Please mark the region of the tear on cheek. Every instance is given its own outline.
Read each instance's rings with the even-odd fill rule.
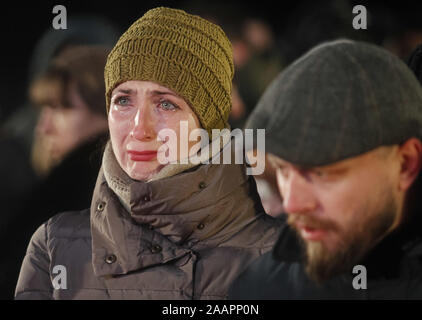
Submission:
[[[115,118],[113,110],[110,110],[108,114],[108,121],[109,125],[110,125],[115,122]]]
[[[108,120],[108,124],[110,133],[111,135],[122,136],[128,136],[133,126],[130,121],[121,119],[115,118],[111,115]]]

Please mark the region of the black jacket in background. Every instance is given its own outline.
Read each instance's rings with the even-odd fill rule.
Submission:
[[[367,270],[367,289],[354,290],[353,285],[353,278],[358,274],[343,274],[332,279],[319,287],[310,280],[305,273],[304,266],[301,261],[302,251],[294,230],[285,224],[278,241],[273,250],[255,261],[234,282],[229,293],[229,299],[275,300],[280,299],[422,299],[422,223],[413,221],[407,228],[388,236],[373,249],[370,253],[360,264],[365,266]]]
[[[57,213],[69,210],[79,210],[90,206],[92,194],[101,164],[102,151],[106,141],[107,136],[101,136],[93,139],[82,145],[71,153],[52,171],[48,177],[33,188],[26,196],[22,196],[17,205],[18,209],[13,212],[13,218],[8,220],[6,225],[1,226],[4,231],[0,235],[0,244],[2,255],[0,262],[0,299],[13,299],[21,264],[25,255],[26,249],[32,235],[39,226]]]

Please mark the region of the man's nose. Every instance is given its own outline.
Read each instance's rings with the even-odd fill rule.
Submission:
[[[36,129],[40,134],[45,135],[52,134],[54,131],[54,113],[53,109],[47,106],[42,108],[40,113],[38,122],[37,123]]]
[[[314,194],[311,187],[304,177],[298,172],[292,172],[284,183],[282,189],[283,205],[284,209],[287,213],[302,214],[314,211],[317,206],[317,202]]]
[[[145,106],[138,108],[136,114],[134,118],[131,134],[135,139],[142,141],[147,141],[152,140],[156,138],[155,125],[156,120],[152,110]]]

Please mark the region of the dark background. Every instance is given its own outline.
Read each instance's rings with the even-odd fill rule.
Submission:
[[[12,112],[14,107],[22,102],[26,95],[27,78],[29,61],[36,42],[47,28],[52,28],[51,24],[54,17],[52,9],[55,5],[60,4],[66,6],[68,17],[82,13],[92,13],[106,17],[123,31],[127,28],[148,9],[162,5],[166,6],[187,9],[205,10],[215,11],[211,14],[223,15],[234,22],[241,16],[256,16],[266,20],[272,27],[279,41],[282,42],[285,34],[295,28],[298,20],[313,15],[315,20],[322,24],[327,20],[323,13],[318,20],[318,11],[310,8],[317,6],[324,7],[328,2],[338,3],[338,1],[306,1],[302,0],[290,1],[255,1],[251,2],[241,1],[150,1],[127,1],[123,0],[112,1],[86,0],[84,1],[36,1],[30,2],[12,1],[3,4],[0,11],[1,53],[0,118],[0,123]],[[420,6],[417,1],[408,2],[398,1],[376,1],[348,1],[351,5],[360,4],[365,5],[369,13],[369,30],[350,31],[357,33],[370,32],[376,42],[381,45],[388,37],[396,36],[410,29],[421,29],[422,21]],[[353,13],[349,12],[350,17],[349,28],[352,29]],[[327,30],[337,29],[336,25],[326,25]],[[313,29],[308,27],[310,34]]]

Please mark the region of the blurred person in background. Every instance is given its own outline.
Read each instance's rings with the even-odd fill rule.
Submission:
[[[234,80],[241,98],[245,106],[245,111],[241,117],[233,118],[233,126],[243,128],[246,120],[256,105],[259,99],[268,85],[284,67],[284,62],[280,51],[276,45],[274,33],[269,23],[260,18],[250,17],[245,17],[241,25],[241,37],[233,40],[234,51],[240,51],[247,50],[248,54],[246,55],[247,59],[239,60],[237,66],[237,75]]]
[[[9,156],[0,158],[0,175],[2,179],[0,183],[0,200],[4,200],[4,209],[0,219],[0,235],[4,230],[8,230],[8,224],[23,194],[28,192],[44,179],[34,171],[31,161],[31,157],[34,143],[38,143],[34,138],[35,127],[38,121],[39,108],[34,107],[26,95],[22,97],[14,97],[13,104],[13,111],[0,126],[0,148]],[[119,31],[111,22],[104,18],[93,15],[71,15],[68,20],[68,30],[57,30],[50,28],[45,31],[36,45],[31,56],[27,78],[21,82],[28,88],[35,79],[46,71],[51,59],[58,55],[61,51],[74,45],[102,45],[112,47],[117,40]],[[8,101],[4,101],[1,108],[12,108],[7,105]]]
[[[30,88],[30,98],[33,104],[41,108],[39,119],[35,129],[34,142],[32,149],[32,164],[37,173],[41,176],[46,176],[55,167],[71,152],[107,131],[107,125],[106,116],[103,109],[104,104],[103,93],[104,86],[101,80],[106,57],[109,49],[98,47],[83,47],[73,46],[63,50],[52,62],[46,73],[34,81]]]
[[[108,135],[107,117],[105,111],[104,82],[103,73],[109,48],[100,46],[79,46],[73,45],[64,49],[52,60],[44,73],[33,80],[30,89],[31,102],[40,108],[40,115],[36,129],[33,149],[35,166],[43,177],[36,187],[21,195],[4,232],[0,235],[2,243],[13,243],[13,245],[3,248],[2,271],[9,277],[2,279],[2,290],[12,298],[21,262],[24,256],[26,246],[30,236],[39,224],[58,212],[75,208],[84,208],[90,204],[91,196],[101,161],[101,152]]]
[[[27,191],[43,178],[34,173],[30,159],[33,148],[35,127],[38,121],[39,109],[34,107],[26,97],[20,101],[20,97],[16,97],[12,113],[0,126],[0,146],[9,156],[0,158],[0,174],[3,178],[0,184],[0,199],[9,199],[9,204],[1,218],[3,225],[7,227],[8,213],[13,211],[15,200],[20,198],[21,194]],[[35,79],[45,72],[51,59],[58,55],[63,49],[76,45],[102,45],[112,47],[117,40],[119,32],[118,28],[105,18],[93,15],[81,14],[70,16],[68,20],[68,28],[64,30],[57,30],[50,28],[46,30],[37,43],[32,54],[27,77],[24,82],[28,88]],[[3,103],[3,107],[8,107]]]
[[[30,96],[32,103],[40,108],[40,114],[36,129],[33,150],[33,165],[45,178],[37,188],[36,195],[31,191],[31,208],[45,218],[61,211],[73,208],[82,208],[90,204],[90,198],[101,162],[100,154],[108,136],[107,116],[104,110],[105,103],[103,74],[106,61],[110,48],[101,46],[78,46],[74,45],[65,49],[55,58],[51,62],[45,73],[34,80],[30,88]],[[74,189],[75,185],[80,183],[84,186]]]
[[[3,204],[0,220],[0,238],[7,239],[19,237],[21,239],[14,242],[16,254],[13,254],[13,248],[8,240],[0,245],[3,253],[7,251],[10,255],[0,260],[0,299],[12,299],[19,271],[19,265],[24,254],[26,245],[34,229],[50,215],[57,212],[54,208],[57,203],[51,205],[51,210],[44,212],[37,212],[25,217],[30,220],[24,228],[18,223],[22,221],[22,216],[16,212],[22,213],[22,205],[31,193],[39,187],[47,176],[47,171],[40,168],[34,169],[33,164],[39,166],[47,161],[31,160],[36,154],[40,155],[39,149],[40,140],[35,133],[40,108],[34,106],[25,95],[20,101],[18,96],[14,101],[14,111],[0,127],[0,147],[7,156],[0,158],[0,198]],[[41,75],[45,73],[51,60],[56,57],[65,49],[80,45],[96,45],[112,47],[118,38],[119,30],[112,22],[102,17],[88,14],[71,15],[68,20],[68,30],[57,30],[50,28],[44,32],[34,49],[32,54],[26,81],[29,93],[29,86]]]
[[[248,128],[266,128],[266,151],[274,169],[280,194],[283,199],[284,225],[278,241],[273,250],[255,261],[234,283],[229,296],[233,299],[422,299],[422,205],[420,194],[422,186],[422,87],[408,67],[396,56],[381,47],[367,43],[348,40],[338,40],[319,45],[297,60],[282,72],[268,88],[247,123]]]

